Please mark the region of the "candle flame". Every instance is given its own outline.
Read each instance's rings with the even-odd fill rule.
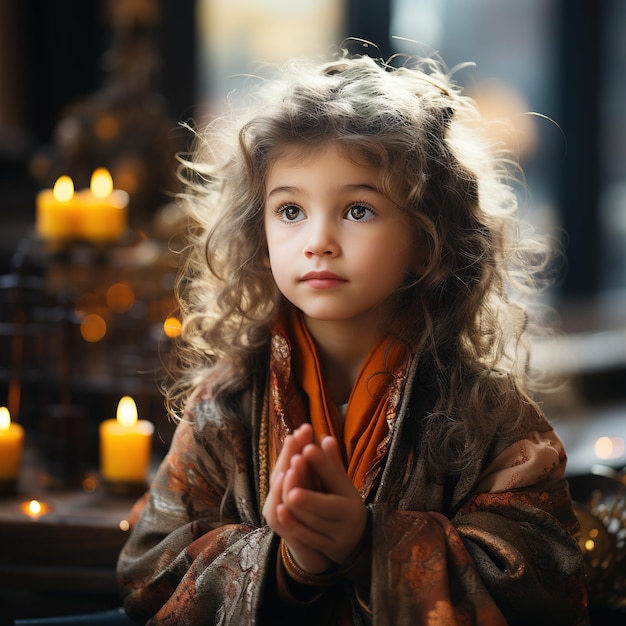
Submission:
[[[27,515],[33,518],[37,518],[49,512],[50,510],[50,506],[43,502],[41,502],[35,499],[33,499],[27,502],[23,502],[20,506],[21,510]]]
[[[0,431],[6,431],[9,429],[11,421],[10,414],[8,408],[3,405],[0,409]]]
[[[58,178],[53,188],[53,197],[58,202],[67,202],[72,199],[74,192],[74,184],[71,178],[67,175],[63,175]]]
[[[136,404],[131,396],[124,396],[120,400],[118,405],[116,419],[122,425],[128,427],[133,426],[137,421],[138,416]]]
[[[99,199],[104,199],[111,195],[113,188],[113,183],[112,178],[109,172],[106,168],[97,168],[93,173],[91,178],[90,187],[92,194]]]

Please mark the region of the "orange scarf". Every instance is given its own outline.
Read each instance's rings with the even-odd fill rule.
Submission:
[[[347,471],[353,483],[365,498],[370,491],[379,472],[386,452],[388,439],[395,415],[405,371],[407,351],[400,343],[387,337],[380,340],[373,346],[358,375],[350,396],[342,432],[337,409],[327,387],[313,340],[299,312],[291,308],[288,314],[281,318],[274,328],[270,365],[271,411],[275,423],[270,427],[270,464],[274,463],[285,436],[304,422],[311,422],[317,440],[332,434],[341,444]]]

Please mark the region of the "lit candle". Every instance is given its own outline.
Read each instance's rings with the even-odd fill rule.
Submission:
[[[8,483],[16,480],[19,470],[22,453],[24,437],[24,430],[22,426],[11,422],[10,414],[7,408],[0,406],[0,481]]]
[[[42,516],[49,512],[50,508],[46,503],[38,501],[39,500],[33,499],[27,502],[23,502],[21,505],[21,510],[27,515],[33,519],[37,519]]]
[[[111,483],[146,483],[150,462],[152,439],[154,428],[153,424],[146,420],[137,420],[137,410],[134,400],[128,396],[123,396],[118,405],[116,419],[105,420],[100,426],[100,441],[101,471],[103,478]]]
[[[79,193],[82,209],[79,228],[79,234],[82,238],[95,243],[103,243],[117,241],[127,228],[127,212],[129,197],[125,191],[113,188],[113,181],[109,172],[104,168],[97,168],[92,175],[89,190],[84,190]]]
[[[58,178],[53,189],[45,189],[39,192],[36,199],[36,232],[43,240],[70,240],[76,237],[78,229],[78,221],[81,209],[81,201],[79,195],[74,193],[74,183],[69,176],[64,175]]]

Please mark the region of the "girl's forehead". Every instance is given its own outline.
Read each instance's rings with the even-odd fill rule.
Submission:
[[[333,138],[313,143],[289,142],[277,148],[268,160],[268,164],[263,174],[263,183],[266,194],[269,187],[292,176],[301,176],[303,181],[308,180],[309,168],[316,170],[327,168],[329,177],[344,177],[348,179],[365,181],[401,208],[406,204],[407,192],[406,183],[400,171],[394,171],[390,163],[383,164],[373,154],[362,147]]]
[[[368,158],[364,150],[359,150],[356,146],[345,143],[337,139],[329,138],[312,144],[311,142],[299,142],[295,141],[283,144],[275,149],[269,160],[269,168],[279,162],[283,165],[302,165],[314,160],[323,153],[329,150],[335,150],[340,157],[350,161],[356,165],[361,167],[382,169],[369,158]]]

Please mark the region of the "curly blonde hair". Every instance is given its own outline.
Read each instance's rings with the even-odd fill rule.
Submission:
[[[528,353],[524,338],[530,315],[519,297],[535,291],[538,277],[545,268],[546,247],[522,234],[513,182],[519,173],[506,153],[483,138],[484,122],[473,100],[463,95],[443,65],[435,59],[414,59],[398,68],[367,56],[351,57],[344,51],[335,60],[317,64],[293,59],[273,79],[259,81],[245,105],[239,104],[198,133],[193,158],[181,160],[180,174],[187,187],[183,197],[190,221],[186,263],[177,289],[184,322],[176,372],[166,396],[173,411],[179,410],[188,392],[217,364],[228,364],[229,377],[220,377],[225,398],[244,386],[257,357],[267,349],[271,326],[283,301],[268,266],[264,224],[264,188],[267,170],[285,147],[301,146],[305,151],[331,140],[380,169],[382,190],[410,217],[422,244],[417,252],[422,268],[409,277],[398,295],[398,315],[393,331],[427,367],[429,385],[438,391],[430,419],[441,437],[451,440],[451,459],[463,448],[469,456],[482,443],[479,434],[494,429],[488,425],[494,402],[511,402],[513,423],[528,398]]]

